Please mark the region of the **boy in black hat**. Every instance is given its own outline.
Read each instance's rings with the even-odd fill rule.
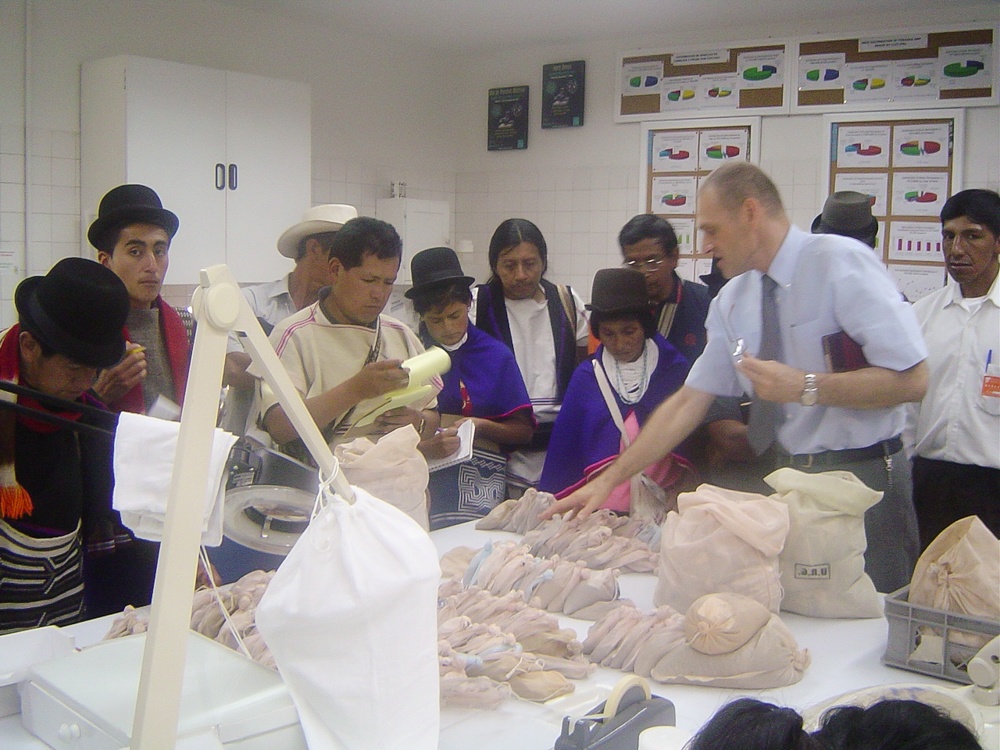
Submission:
[[[500,451],[530,443],[535,429],[535,421],[529,396],[513,352],[498,340],[473,325],[469,318],[474,278],[465,274],[454,250],[446,247],[435,247],[418,252],[411,260],[412,287],[406,292],[421,320],[420,335],[425,346],[439,346],[449,353],[452,367],[442,376],[443,386],[436,401],[444,424],[457,426],[466,421],[474,422],[476,448],[480,458],[459,472],[457,466],[436,472],[430,478],[430,524],[432,530],[481,517],[506,498],[505,457]],[[433,451],[432,441],[447,443],[442,453],[448,455],[458,449],[457,431],[450,427],[425,440],[421,446]],[[469,471],[477,472],[472,483],[467,480]]]
[[[94,387],[95,392],[112,410],[145,413],[161,395],[180,405],[183,399],[190,354],[188,332],[176,311],[161,298],[160,293],[168,266],[170,243],[178,228],[179,222],[175,214],[165,209],[155,191],[145,185],[127,184],[112,189],[101,200],[98,217],[88,229],[88,239],[98,251],[97,260],[113,271],[125,284],[131,301],[125,336],[131,343],[128,357],[102,373]]]
[[[68,258],[58,262],[47,275],[24,279],[14,294],[20,322],[0,334],[0,379],[35,390],[39,397],[2,392],[3,401],[62,418],[57,424],[6,408],[0,410],[0,581],[0,633],[82,619],[84,610],[83,541],[108,548],[115,544],[110,503],[112,481],[111,436],[95,434],[77,425],[110,427],[112,419],[100,419],[99,404],[87,395],[99,369],[116,364],[126,351],[122,330],[129,307],[128,291],[115,275],[97,263],[80,258]],[[61,400],[56,404],[43,398],[47,395]]]

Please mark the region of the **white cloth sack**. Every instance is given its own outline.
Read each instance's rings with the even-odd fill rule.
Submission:
[[[115,437],[113,463],[115,482],[112,507],[120,513],[122,521],[137,537],[152,541],[161,541],[179,434],[180,423],[123,411],[119,416]],[[201,520],[201,545],[220,546],[223,536],[223,511],[227,462],[232,447],[237,440],[236,436],[216,428],[213,434],[212,451],[204,500],[204,510]]]
[[[354,505],[334,496],[316,516],[275,573],[257,609],[256,622],[294,699],[310,750],[416,750],[437,748],[439,729],[439,688],[437,645],[437,590],[440,574],[436,550],[428,535],[404,513],[357,487]]]
[[[382,436],[376,444],[365,436],[335,447],[334,453],[339,462],[342,471],[350,483],[364,488],[374,496],[398,508],[415,520],[425,530],[429,530],[428,508],[426,491],[429,479],[429,473],[426,461],[416,447],[421,438],[411,424]]]
[[[784,592],[781,609],[812,617],[833,618],[881,618],[883,608],[873,583],[864,571],[866,543],[864,513],[881,500],[883,494],[868,487],[851,472],[839,471],[810,474],[790,468],[781,468],[764,478],[776,493],[773,497],[788,505],[790,521],[789,535],[779,558],[781,581]]]
[[[724,592],[743,594],[761,603],[772,612],[778,612],[782,597],[778,559],[789,529],[788,509],[785,504],[758,494],[739,492],[702,483],[694,492],[678,495],[678,512],[670,512],[664,524],[661,539],[658,579],[653,601],[656,606],[668,605],[679,611],[686,611],[695,600],[706,594]]]
[[[745,689],[761,689],[787,686],[799,682],[811,661],[808,650],[800,650],[792,633],[776,614],[769,613],[757,602],[736,594],[710,594],[695,601],[685,615],[685,631],[688,636],[687,642],[667,652],[650,671],[651,677],[659,682]]]

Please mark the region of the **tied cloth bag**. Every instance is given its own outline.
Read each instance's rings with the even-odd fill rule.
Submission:
[[[685,642],[666,652],[651,669],[650,676],[659,682],[747,689],[759,689],[781,687],[798,683],[811,661],[808,651],[799,649],[792,633],[777,616],[752,599],[733,593],[715,593],[698,598],[688,609],[684,618]]]
[[[400,509],[420,525],[425,531],[429,529],[429,522],[426,491],[429,479],[429,473],[426,461],[417,448],[420,438],[413,425],[406,425],[383,436],[374,443],[366,436],[335,446],[334,453],[344,474],[350,483],[362,487],[374,496]]]
[[[737,593],[755,600],[775,614],[779,611],[782,598],[778,558],[789,532],[789,513],[786,504],[758,494],[734,491],[703,483],[693,492],[681,494],[678,498],[678,511],[669,514],[664,524],[661,539],[658,579],[653,601],[656,606],[668,605],[679,611],[686,611],[693,602],[703,595],[721,592]]]
[[[872,581],[864,571],[866,543],[864,513],[881,500],[883,494],[868,487],[850,472],[838,471],[810,474],[790,468],[781,468],[765,477],[764,481],[775,490],[774,498],[786,504],[789,510],[790,528],[787,540],[779,556],[779,567],[783,589],[782,610],[812,617],[831,618],[873,618],[882,616],[882,605]]]
[[[439,674],[437,648],[437,589],[440,577],[437,553],[427,533],[403,512],[356,486],[354,504],[332,494],[325,482],[318,505],[325,501],[273,577],[257,608],[256,623],[294,700],[310,750],[432,750],[439,745]]]
[[[968,516],[954,522],[939,534],[921,555],[916,564],[908,594],[910,604],[1000,621],[1000,542],[977,516]],[[979,648],[990,639],[951,628],[952,641]]]
[[[694,488],[697,483],[697,474],[693,466],[684,458],[670,454],[612,490],[605,502],[601,507],[621,513],[626,513],[657,525],[662,524],[669,512],[677,508],[677,498],[680,493]],[[595,363],[594,371],[596,379],[612,418],[621,433],[620,453],[624,451],[638,435],[640,428],[635,412],[631,411],[624,420],[602,367]],[[567,496],[594,478],[616,459],[617,454],[587,468],[584,479],[556,494],[557,499]]]

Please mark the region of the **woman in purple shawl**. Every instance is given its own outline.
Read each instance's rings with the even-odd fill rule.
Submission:
[[[656,407],[683,384],[690,366],[688,361],[657,332],[649,307],[642,272],[627,268],[598,270],[593,283],[590,320],[592,331],[601,344],[593,355],[575,369],[555,424],[538,489],[557,494],[571,487],[618,455],[621,449],[622,433],[611,412],[598,378],[603,380],[625,427],[633,437]],[[620,512],[628,512],[629,493],[626,485],[614,494],[604,506]]]
[[[469,323],[469,310],[472,300],[470,288],[475,279],[464,275],[457,256],[451,248],[439,247],[418,252],[411,261],[412,288],[406,292],[421,319],[420,334],[426,346],[436,345],[446,350],[451,358],[451,368],[442,377],[444,385],[437,398],[443,425],[451,425],[442,434],[450,437],[454,428],[466,421],[474,422],[476,451],[468,462],[432,473],[429,487],[431,494],[430,524],[432,530],[483,516],[506,497],[504,450],[531,442],[536,425],[528,393],[513,354],[506,346]]]

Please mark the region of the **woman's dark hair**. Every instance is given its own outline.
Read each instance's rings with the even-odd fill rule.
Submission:
[[[414,297],[412,301],[414,310],[420,316],[436,308],[442,308],[454,302],[460,302],[471,305],[472,299],[469,283],[461,281],[453,281],[432,287]]]
[[[822,750],[820,746],[804,731],[802,717],[793,709],[780,707],[754,699],[742,698],[729,703],[717,712],[686,746],[686,750]]]
[[[983,750],[974,734],[960,722],[946,715],[933,706],[912,700],[884,700],[865,708],[854,706],[841,706],[830,709],[822,718],[821,727],[813,736],[828,750]]]
[[[512,218],[504,221],[497,227],[491,239],[488,252],[489,265],[492,273],[491,281],[495,276],[499,257],[502,252],[517,246],[523,242],[533,244],[538,250],[543,268],[543,275],[547,269],[547,247],[544,237],[536,225],[526,219]]]
[[[596,338],[600,340],[600,327],[602,323],[629,319],[636,320],[642,326],[645,338],[652,339],[658,331],[652,313],[648,309],[626,310],[604,313],[598,310],[591,310],[589,317],[591,330]]]
[[[942,223],[963,216],[976,223],[986,226],[995,237],[1000,237],[1000,194],[991,190],[981,189],[967,189],[959,192],[948,198],[943,207],[940,216]]]

